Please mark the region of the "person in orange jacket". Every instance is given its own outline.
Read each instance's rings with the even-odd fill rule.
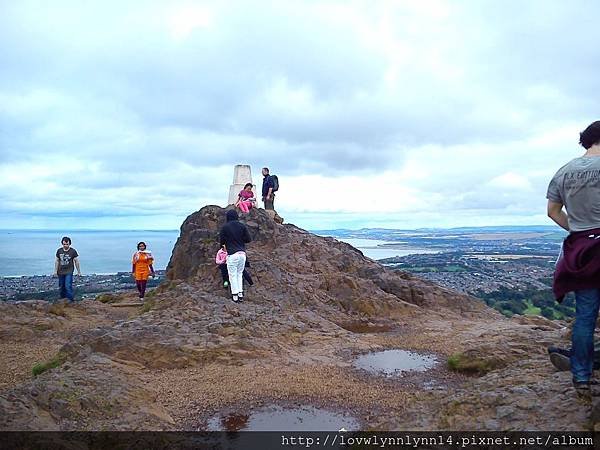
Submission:
[[[137,251],[133,254],[132,261],[132,277],[136,280],[136,284],[139,294],[140,301],[143,301],[145,293],[147,281],[150,276],[154,277],[155,273],[153,267],[153,257],[150,251],[146,250],[146,246],[145,242],[139,242],[137,245]]]

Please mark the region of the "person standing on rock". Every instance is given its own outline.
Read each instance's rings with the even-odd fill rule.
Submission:
[[[232,301],[238,303],[242,301],[244,297],[243,290],[243,274],[246,261],[246,249],[245,244],[249,243],[251,239],[248,229],[243,223],[239,222],[239,218],[236,210],[229,210],[226,214],[226,222],[220,232],[220,246],[224,245],[227,252],[227,268],[232,297]]]
[[[557,300],[561,301],[568,292],[574,291],[576,302],[576,316],[572,332],[572,346],[570,357],[573,384],[578,395],[587,398],[591,398],[593,386],[599,383],[591,379],[592,375],[594,350],[593,337],[600,305],[600,121],[596,121],[580,133],[580,143],[586,150],[584,155],[574,159],[558,170],[550,182],[547,193],[548,204],[547,211],[550,218],[569,233],[563,244],[563,253],[556,266],[553,285],[553,291]]]
[[[139,300],[143,302],[144,300],[147,281],[150,276],[154,277],[155,273],[153,267],[153,257],[151,252],[147,250],[146,242],[139,242],[137,245],[137,250],[132,257],[132,275],[136,282],[136,286],[139,294]]]
[[[69,302],[74,302],[73,279],[74,268],[77,268],[77,276],[81,275],[78,252],[73,248],[71,246],[72,240],[66,236],[61,239],[62,247],[57,250],[56,254],[54,275],[58,277],[60,294],[60,298],[67,298]]]
[[[263,179],[262,190],[262,198],[265,210],[274,210],[274,199],[275,195],[274,192],[275,188],[273,179],[270,175],[269,168],[265,167],[262,170]]]

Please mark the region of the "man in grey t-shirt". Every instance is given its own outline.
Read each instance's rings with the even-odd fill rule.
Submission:
[[[573,159],[559,170],[552,179],[549,185],[547,193],[549,215],[562,227],[568,231],[573,232],[582,231],[600,227],[600,155],[591,154],[587,153],[583,156]],[[569,214],[561,213],[564,204]],[[550,213],[554,213],[554,218]]]
[[[58,277],[59,281],[60,297],[65,298],[72,302],[74,299],[74,294],[72,285],[74,268],[78,269],[76,274],[81,275],[81,274],[77,250],[71,247],[71,239],[66,236],[61,239],[62,247],[57,250],[56,254],[54,275]]]
[[[595,121],[580,134],[580,144],[587,150],[584,155],[574,159],[558,170],[550,182],[547,193],[548,202],[547,207],[548,216],[560,226],[571,233],[580,232],[600,228],[600,121]],[[571,369],[575,389],[580,396],[591,396],[591,385],[596,383],[591,379],[593,363],[593,337],[600,306],[600,288],[575,290],[576,306],[576,318],[572,332]]]

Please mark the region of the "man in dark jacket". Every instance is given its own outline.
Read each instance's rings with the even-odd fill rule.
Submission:
[[[274,196],[275,198],[274,189],[274,184],[273,179],[270,175],[269,170],[266,166],[262,170],[263,179],[262,190],[262,199],[264,203],[264,208],[267,210],[274,210]]]
[[[227,254],[227,267],[232,296],[232,300],[237,303],[243,301],[243,275],[246,259],[246,249],[245,244],[250,242],[251,238],[247,227],[238,220],[239,218],[236,210],[229,210],[226,214],[226,223],[222,228],[220,232],[220,244],[225,247]]]
[[[557,264],[553,289],[558,297],[571,290],[575,292],[576,304],[576,317],[572,332],[572,346],[570,358],[573,383],[578,395],[589,398],[592,394],[592,386],[598,383],[591,379],[594,353],[593,337],[600,304],[600,232],[600,152],[600,121],[596,121],[580,133],[580,144],[587,150],[584,155],[574,159],[558,170],[550,182],[547,193],[549,217],[570,233],[563,246],[563,257]]]

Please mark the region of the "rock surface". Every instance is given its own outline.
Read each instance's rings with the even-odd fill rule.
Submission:
[[[294,226],[275,223],[264,210],[254,209],[243,218],[254,239],[247,250],[255,285],[245,288],[245,303],[233,304],[222,286],[214,259],[218,246],[218,231],[224,222],[225,210],[209,205],[185,219],[168,267],[168,281],[155,290],[142,308],[112,308],[94,301],[66,309],[66,318],[45,312],[46,304],[0,305],[0,336],[16,349],[34,348],[37,341],[49,346],[48,360],[58,351],[61,364],[33,378],[28,373],[0,384],[0,429],[157,430],[203,429],[211,416],[224,411],[248,411],[264,405],[305,405],[322,406],[352,414],[359,419],[364,428],[387,430],[585,430],[590,428],[590,407],[577,401],[569,383],[569,373],[555,373],[544,354],[546,345],[564,342],[564,324],[527,316],[508,320],[475,299],[442,288],[407,274],[386,269],[349,245],[330,238],[316,236]],[[394,348],[418,351],[437,357],[440,363],[430,371],[389,378],[370,375],[353,367],[353,360],[358,354]],[[467,376],[449,370],[444,361],[457,352],[484,368],[477,375]],[[6,365],[11,355],[4,352],[2,362]]]

